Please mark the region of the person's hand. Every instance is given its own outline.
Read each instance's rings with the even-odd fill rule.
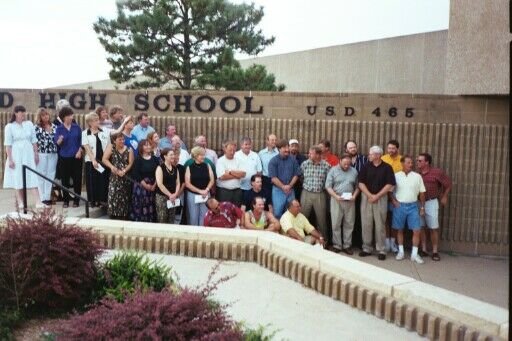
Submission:
[[[442,196],[440,200],[440,202],[441,206],[445,206],[447,204],[448,198],[447,196]]]
[[[316,240],[323,246],[325,245],[325,241],[323,237],[321,237]]]
[[[176,199],[176,194],[172,194],[168,196],[169,200],[174,204],[174,203]]]
[[[59,144],[60,145],[63,141],[64,138],[63,135],[60,135],[57,140],[57,144]]]
[[[199,193],[201,194],[203,198],[206,198],[208,196],[209,192],[209,190],[207,189],[204,190]]]
[[[117,175],[121,177],[123,177],[125,175],[125,171],[124,169],[122,170],[117,170]]]
[[[419,213],[421,217],[424,217],[425,215],[425,209],[424,207],[420,207],[420,209]]]
[[[291,191],[291,186],[289,185],[284,185],[282,188],[282,189],[285,194],[289,194]]]
[[[37,152],[34,154],[34,157],[36,165],[38,165],[40,160],[39,161],[39,156]]]
[[[353,194],[349,200],[350,201],[354,202],[356,200],[356,196],[354,195]]]
[[[377,195],[371,194],[368,199],[369,202],[372,203],[372,204],[377,202],[378,200],[379,199],[375,196]]]
[[[344,201],[345,200],[341,197],[343,196],[337,195],[336,194],[335,198],[339,203],[340,201],[340,203]]]
[[[98,167],[98,162],[96,160],[92,160],[92,164],[95,169],[99,168]]]
[[[395,208],[399,208],[400,206],[399,202],[395,199],[392,199],[392,204]]]
[[[13,160],[9,160],[9,168],[14,169],[15,167],[15,162]]]
[[[153,193],[156,189],[156,185],[157,187],[156,181],[151,187],[151,190]]]
[[[82,155],[82,152],[80,148],[75,155],[75,156],[76,159],[80,159]]]

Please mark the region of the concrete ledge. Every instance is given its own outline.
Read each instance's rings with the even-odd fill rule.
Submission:
[[[351,258],[320,249],[274,233],[258,231],[208,228],[201,227],[98,219],[74,218],[66,218],[64,222],[97,231],[102,246],[109,248],[188,256],[193,257],[255,262],[276,273],[358,309],[434,340],[489,340],[508,339],[508,310],[443,289],[416,280]],[[0,229],[5,223],[5,219],[0,219]]]

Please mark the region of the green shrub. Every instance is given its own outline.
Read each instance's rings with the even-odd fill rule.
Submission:
[[[2,308],[0,311],[0,340],[14,340],[12,333],[13,328],[15,327],[23,321],[23,318],[18,310],[6,308]]]
[[[165,288],[174,283],[170,275],[171,268],[155,261],[151,261],[148,257],[142,254],[129,252],[123,252],[116,255],[105,263],[103,268],[98,271],[98,283],[93,295],[94,300],[98,300],[104,297],[112,298],[122,303],[127,295],[133,294],[138,289],[145,291],[161,291]]]
[[[271,341],[276,334],[277,334],[278,330],[268,331],[269,325],[264,326],[260,325],[255,329],[247,327],[243,323],[238,326],[242,330],[244,341]]]

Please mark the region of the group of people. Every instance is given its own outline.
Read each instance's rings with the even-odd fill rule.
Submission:
[[[87,198],[92,206],[104,206],[112,219],[127,219],[138,221],[263,230],[280,233],[304,242],[321,245],[332,251],[353,255],[353,234],[362,238],[360,257],[370,256],[375,249],[379,260],[385,260],[387,252],[395,251],[397,260],[404,259],[404,227],[412,230],[412,262],[423,263],[422,257],[428,255],[426,231],[430,231],[433,260],[440,260],[438,249],[439,206],[446,204],[452,182],[442,169],[432,167],[432,157],[426,152],[415,157],[399,154],[399,141],[391,140],[386,144],[387,154],[377,145],[371,147],[367,156],[359,153],[356,141],[347,140],[339,157],[331,152],[331,142],[324,140],[309,148],[307,157],[301,154],[298,139],[280,140],[273,133],[266,137],[266,147],[258,152],[252,150],[252,140],[246,136],[239,141],[227,140],[222,143],[223,154],[220,158],[214,150],[208,149],[205,135],[197,136],[190,151],[177,133],[175,125],[169,125],[161,138],[151,125],[147,113],[140,113],[136,118],[125,116],[122,107],[100,107],[85,116],[86,129],[82,130],[74,119],[74,113],[67,100],[57,102],[58,117],[52,122],[48,111],[42,107],[37,113],[36,124],[26,120],[24,107],[16,105],[11,121],[5,128],[5,143],[8,160],[4,177],[4,188],[15,188],[20,202],[22,188],[21,165],[25,164],[51,179],[57,179],[66,187],[73,187],[74,193],[81,193],[82,165],[85,164]],[[52,184],[28,171],[26,185],[38,198],[36,208],[51,204]],[[74,207],[79,205],[79,198],[63,192],[63,205],[67,208],[72,198]],[[412,169],[416,160],[416,172]]]

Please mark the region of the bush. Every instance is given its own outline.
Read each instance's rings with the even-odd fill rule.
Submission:
[[[7,227],[0,234],[0,306],[14,306],[19,312],[32,311],[38,309],[50,308],[54,311],[64,308],[68,309],[84,302],[90,296],[95,283],[97,270],[95,260],[102,250],[97,240],[97,236],[93,232],[83,230],[73,225],[65,225],[62,217],[57,217],[52,210],[47,209],[41,212],[33,212],[32,218],[26,219],[20,217],[14,218],[6,218]]]
[[[270,327],[268,325],[266,326],[259,325],[256,329],[246,327],[246,326],[242,324],[239,328],[241,329],[243,333],[243,337],[244,341],[271,341],[278,331],[276,330],[270,331],[272,332],[270,332],[266,330]]]
[[[20,312],[18,310],[6,308],[3,308],[0,312],[0,340],[13,340],[14,338],[12,334],[12,330],[20,323],[21,323],[23,319]]]
[[[117,254],[111,259],[106,262],[103,267],[98,273],[98,281],[97,288],[94,293],[94,299],[97,300],[104,297],[113,298],[120,302],[123,302],[125,296],[133,293],[138,289],[142,291],[161,291],[166,287],[174,283],[170,275],[171,268],[150,260],[148,257],[141,254],[124,252]]]
[[[165,289],[161,292],[151,292],[143,293],[139,291],[127,297],[123,303],[112,299],[105,299],[96,307],[82,315],[76,315],[69,320],[64,322],[56,332],[58,340],[152,340],[243,340],[243,335],[221,309],[212,308],[209,304],[206,297],[201,292],[185,289],[179,292]]]

